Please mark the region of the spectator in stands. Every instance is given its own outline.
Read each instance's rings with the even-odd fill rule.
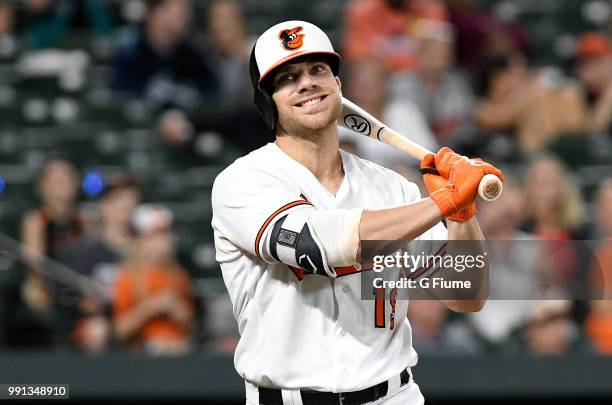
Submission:
[[[471,89],[467,81],[458,72],[453,70],[454,62],[453,48],[454,38],[451,25],[445,22],[429,21],[422,24],[416,33],[418,41],[418,66],[414,72],[394,75],[391,80],[391,87],[395,96],[406,97],[419,107],[437,138],[441,144],[452,145],[460,139],[469,136],[473,132],[472,113],[475,100]]]
[[[612,134],[612,46],[608,37],[595,33],[586,33],[581,36],[578,42],[576,59],[578,77],[585,89],[590,111],[587,124],[589,132]]]
[[[590,312],[587,317],[584,326],[585,332],[595,351],[600,354],[610,356],[612,355],[612,301],[609,296],[607,299],[593,300],[590,303]]]
[[[187,114],[179,110],[168,111],[160,117],[159,131],[167,143],[175,148],[178,153],[185,157],[185,151],[196,152],[198,161],[202,159],[200,135],[213,132],[219,134],[221,138],[246,153],[258,148],[273,140],[273,137],[261,119],[253,103],[253,96],[248,65],[251,47],[246,38],[242,10],[234,0],[217,0],[209,7],[207,14],[208,40],[205,47],[205,53],[211,66],[220,78],[220,96],[216,99],[214,108],[208,108],[204,111],[200,110],[194,114]]]
[[[544,301],[537,301],[534,305],[529,320],[523,333],[523,337],[528,351],[535,356],[546,356],[561,355],[566,353],[575,348],[578,341],[578,330],[571,318],[571,312],[572,306],[571,301],[565,300],[546,300]]]
[[[213,70],[218,74],[220,85],[220,102],[224,107],[229,108],[247,105],[252,108],[252,90],[249,78],[249,64],[250,47],[247,40],[242,10],[236,0],[216,0],[210,6],[206,17],[209,41],[205,53]]]
[[[612,178],[604,179],[599,188],[596,200],[597,214],[597,221],[602,241],[597,250],[594,262],[591,267],[590,288],[593,299],[590,308],[590,312],[585,322],[585,331],[597,352],[607,355],[612,355]]]
[[[54,295],[57,285],[51,280],[45,277],[45,268],[40,267],[40,260],[46,257],[61,262],[65,262],[68,254],[85,232],[87,227],[87,221],[77,206],[79,178],[76,168],[70,161],[63,159],[51,159],[43,166],[37,185],[42,202],[41,206],[35,210],[26,214],[22,222],[22,241],[31,259],[31,269],[27,274],[21,290],[22,298],[28,308],[33,312],[28,315],[32,318],[32,331],[29,337],[37,341],[51,340],[52,330],[58,325],[51,325],[53,314],[57,309]]]
[[[388,74],[381,62],[373,58],[361,60],[352,64],[344,87],[348,98],[400,133],[409,135],[412,140],[432,150],[437,150],[437,143],[421,112],[409,98],[400,96],[391,99],[388,88]],[[342,129],[340,133],[342,139],[348,139],[350,142],[354,141],[361,156],[384,166],[389,167],[398,162],[407,162],[410,158],[404,153],[388,145],[380,143],[362,136],[357,138],[347,130]]]
[[[79,179],[76,168],[70,161],[62,159],[54,159],[47,162],[43,167],[37,185],[43,205],[25,216],[22,223],[22,242],[35,261],[44,256],[59,261],[66,261],[69,252],[83,235],[86,229],[86,222],[85,217],[79,210],[77,206]],[[47,296],[40,274],[30,273],[24,288],[26,301],[34,307],[47,307],[51,302],[51,297]]]
[[[524,230],[530,231],[540,238],[549,240],[586,239],[580,237],[585,236],[583,227],[584,213],[584,206],[578,186],[568,170],[559,159],[551,155],[542,155],[533,159],[532,163],[528,166],[525,179],[526,212],[527,220],[523,225]]]
[[[408,315],[412,328],[413,347],[421,354],[459,355],[464,354],[477,354],[481,349],[479,344],[475,337],[468,327],[461,321],[449,321],[447,318],[448,312],[444,306],[438,301],[433,301],[416,299],[411,301],[409,306]]]
[[[356,0],[348,5],[345,16],[345,29],[342,46],[344,58],[350,63],[366,58],[374,58],[380,60],[389,71],[394,72],[405,70],[412,70],[416,68],[418,61],[415,32],[423,22],[433,20],[443,21],[448,19],[444,5],[436,0]]]
[[[41,171],[37,186],[42,202],[39,208],[27,214],[23,222],[23,242],[30,253],[36,256],[47,256],[52,259],[59,260],[65,259],[68,251],[83,234],[86,229],[85,216],[78,210],[77,201],[79,190],[79,174],[73,163],[66,159],[56,158],[45,163]]]
[[[14,27],[15,23],[14,19],[14,8],[11,1],[4,0],[0,2],[0,35],[9,34],[13,32]]]
[[[18,29],[25,37],[29,47],[33,49],[39,49],[52,47],[58,45],[72,29],[85,29],[89,27],[98,35],[104,35],[110,33],[112,25],[109,11],[104,1],[100,0],[24,0],[22,7],[17,8],[17,19]]]
[[[138,31],[136,38],[118,49],[114,62],[111,85],[116,90],[144,97],[155,105],[161,107],[171,106],[189,109],[195,107],[202,101],[202,97],[216,97],[218,84],[213,73],[206,63],[202,54],[188,36],[191,25],[192,3],[187,0],[148,0],[149,8],[145,23]]]
[[[80,273],[92,277],[109,286],[113,283],[114,279],[115,268],[127,254],[130,248],[133,238],[130,227],[130,218],[141,197],[140,187],[136,180],[128,176],[120,176],[109,180],[100,197],[98,206],[100,225],[99,229],[81,240],[75,249],[75,253],[70,260],[71,267]]]
[[[514,134],[521,151],[531,153],[539,151],[562,134],[574,134],[584,129],[586,114],[586,109],[581,91],[578,86],[549,71],[528,68],[524,56],[515,53],[511,55],[500,55],[487,59],[482,67],[479,86],[482,99],[475,109],[475,117],[478,128],[485,133],[504,132]]]
[[[531,310],[530,300],[536,298],[537,291],[536,268],[538,256],[537,247],[533,242],[533,235],[519,230],[519,226],[523,218],[524,204],[524,197],[520,188],[510,176],[506,173],[503,194],[494,202],[479,205],[479,222],[488,243],[490,265],[495,271],[491,273],[489,289],[490,299],[480,312],[468,314],[469,320],[480,336],[492,347],[498,347],[509,340],[513,331],[525,322]]]
[[[600,183],[596,199],[597,213],[597,225],[600,239],[612,239],[612,177],[606,177]]]
[[[117,338],[130,349],[151,354],[168,355],[182,354],[189,350],[194,314],[189,275],[175,263],[172,229],[173,216],[169,210],[160,206],[146,205],[137,208],[132,218],[132,226],[136,236],[133,252],[120,271],[115,285],[114,304],[114,328]]]
[[[109,180],[100,198],[98,205],[100,228],[86,237],[75,247],[73,256],[70,261],[70,266],[81,274],[95,280],[105,287],[108,293],[108,297],[112,297],[112,288],[121,262],[125,260],[132,244],[133,236],[130,227],[130,219],[136,206],[140,200],[141,194],[139,185],[132,177],[122,176],[117,178]],[[83,296],[80,301],[80,318],[72,334],[72,338],[76,345],[89,352],[101,352],[109,345],[111,334],[111,321],[107,316],[107,304],[93,297]]]
[[[499,54],[506,55],[518,51],[524,54],[528,52],[528,44],[526,34],[518,24],[504,22],[483,8],[478,8],[475,0],[446,0],[451,22],[456,32],[456,52],[458,65],[472,73],[476,73],[481,64],[490,56]]]
[[[522,226],[523,230],[534,234],[541,242],[541,247],[549,250],[549,257],[553,259],[553,265],[548,268],[541,267],[541,275],[551,286],[576,288],[578,269],[583,267],[577,246],[568,242],[572,240],[589,240],[589,232],[584,223],[584,212],[583,203],[576,180],[569,173],[560,160],[552,156],[541,156],[534,159],[528,168],[525,177],[525,183],[526,219]]]

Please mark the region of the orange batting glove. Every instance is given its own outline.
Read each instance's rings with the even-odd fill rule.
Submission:
[[[449,182],[454,189],[453,200],[460,209],[466,208],[475,201],[480,182],[486,174],[492,174],[496,176],[503,182],[504,178],[503,174],[500,170],[489,164],[479,159],[470,159],[463,157],[452,165],[449,177]]]
[[[446,188],[449,184],[448,179],[441,176],[438,172],[435,165],[435,158],[433,154],[431,154],[424,157],[421,163],[421,172],[423,175],[424,182],[428,190],[430,195],[434,201],[442,211],[440,205],[436,199],[441,194],[432,195],[437,191]],[[445,216],[450,220],[460,222],[464,222],[474,217],[477,211],[476,207],[475,198],[471,204],[451,215]]]
[[[435,166],[437,170],[441,176],[447,179],[449,178],[451,169],[454,163],[467,157],[458,154],[454,152],[451,148],[447,147],[442,147],[435,155]]]
[[[424,182],[430,194],[431,194],[440,189],[444,188],[448,183],[448,178],[443,178],[439,173],[435,165],[435,156],[432,154],[430,154],[425,156],[421,162],[420,171],[423,176]]]

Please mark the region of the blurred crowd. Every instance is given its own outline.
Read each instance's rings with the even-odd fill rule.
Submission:
[[[334,45],[343,56],[341,75],[343,94],[402,134],[433,150],[446,145],[461,153],[486,159],[504,168],[508,178],[502,198],[493,203],[479,205],[479,221],[494,250],[492,291],[505,291],[504,299],[490,300],[481,312],[467,315],[450,314],[436,301],[411,301],[409,312],[417,352],[425,354],[531,353],[538,356],[579,352],[612,355],[612,39],[605,30],[580,33],[572,43],[570,68],[538,64],[529,30],[515,20],[504,19],[475,0],[350,0],[343,3]],[[1,339],[3,348],[63,348],[93,353],[122,350],[160,354],[182,354],[205,347],[232,354],[238,337],[230,302],[224,294],[201,301],[193,275],[176,257],[175,213],[159,202],[149,200],[137,174],[125,169],[105,178],[92,210],[82,210],[78,156],[59,152],[44,157],[35,185],[40,206],[22,216],[20,235],[10,235],[24,244],[22,274],[17,288],[6,294]],[[72,50],[70,39],[83,34],[108,54],[106,82],[115,104],[138,99],[153,113],[147,125],[179,162],[189,156],[194,165],[205,165],[212,133],[243,155],[273,140],[253,106],[248,69],[249,54],[258,31],[251,29],[241,1],[139,0],[126,1],[80,0],[0,0],[0,54],[11,43],[26,55],[56,55],[57,49]],[[395,170],[419,184],[416,162],[388,146],[340,130],[342,148]],[[33,70],[52,71],[55,58],[38,58]],[[537,285],[550,287],[541,297],[529,293]],[[194,14],[194,2],[204,6],[200,15]],[[278,21],[270,16],[263,27]]]

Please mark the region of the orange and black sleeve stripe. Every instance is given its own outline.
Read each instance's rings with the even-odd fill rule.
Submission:
[[[304,199],[301,200],[297,200],[289,203],[283,206],[270,215],[263,224],[257,234],[255,242],[255,252],[257,257],[261,258],[259,248],[260,242],[265,230],[274,219],[284,212],[294,207],[302,205],[311,205],[313,204]]]

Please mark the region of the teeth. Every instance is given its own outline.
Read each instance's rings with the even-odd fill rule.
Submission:
[[[320,97],[313,99],[303,103],[302,102],[302,106],[308,106],[313,105],[318,103],[323,99]]]

